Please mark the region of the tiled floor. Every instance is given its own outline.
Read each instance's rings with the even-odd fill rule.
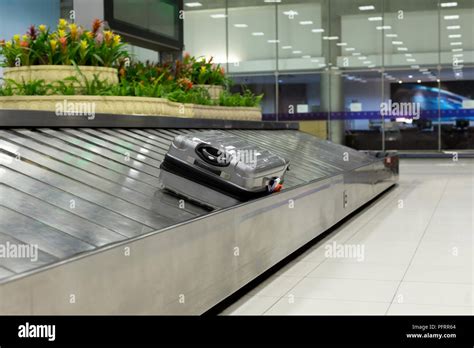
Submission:
[[[399,186],[368,207],[296,259],[278,271],[225,310],[222,314],[247,315],[337,315],[386,314],[390,315],[411,314],[474,314],[474,254],[473,250],[474,180],[474,160],[460,159],[456,162],[448,159],[428,160],[402,160]],[[349,252],[336,258],[326,257],[326,245],[335,245],[359,247],[358,259]]]

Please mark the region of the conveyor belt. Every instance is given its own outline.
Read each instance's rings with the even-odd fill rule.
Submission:
[[[23,129],[0,130],[0,244],[12,243],[38,246],[39,256],[36,262],[19,258],[0,258],[0,279],[5,278],[136,236],[167,227],[209,213],[205,209],[190,202],[180,205],[179,199],[158,189],[159,166],[173,138],[177,135],[192,132],[185,129],[93,129],[84,128],[55,129],[42,128],[33,130]],[[227,130],[291,160],[291,167],[286,177],[285,188],[289,188],[349,170],[370,161],[368,157],[355,151],[323,141],[294,130],[255,131],[250,130]]]

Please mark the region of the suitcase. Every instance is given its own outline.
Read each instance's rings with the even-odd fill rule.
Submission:
[[[214,208],[225,207],[244,201],[263,196],[280,190],[289,164],[287,160],[255,145],[235,135],[219,131],[204,131],[178,136],[174,138],[160,168],[160,181],[163,188],[197,202]]]

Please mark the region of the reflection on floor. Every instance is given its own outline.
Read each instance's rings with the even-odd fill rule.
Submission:
[[[454,163],[451,159],[428,160],[406,160],[401,161],[400,185],[350,220],[292,262],[288,264],[226,309],[222,314],[246,315],[285,315],[290,314],[299,315],[428,314],[474,314],[473,292],[474,288],[473,216],[474,212],[474,159],[461,159]]]

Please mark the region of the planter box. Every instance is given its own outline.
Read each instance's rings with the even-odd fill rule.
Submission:
[[[212,100],[219,100],[220,96],[224,91],[224,87],[219,85],[205,85],[196,84],[194,87],[206,89],[208,92]]]
[[[36,66],[12,67],[4,68],[4,79],[12,79],[18,83],[34,81],[35,80],[43,80],[47,83],[55,82],[72,76],[76,77],[79,81],[83,82],[83,76],[78,72],[74,66],[58,65],[34,65]],[[94,75],[97,75],[100,80],[104,80],[111,84],[116,84],[119,82],[117,69],[113,68],[89,66],[77,66],[88,81],[92,81],[94,79]]]
[[[210,106],[177,103],[164,99],[158,98],[136,97],[98,96],[65,96],[56,95],[52,96],[18,96],[0,97],[0,109],[29,110],[34,110],[53,111],[59,116],[67,116],[68,114],[88,117],[96,113],[102,113],[122,115],[134,115],[165,116],[189,118],[205,118],[235,120],[248,120],[261,121],[262,116],[260,108]]]

